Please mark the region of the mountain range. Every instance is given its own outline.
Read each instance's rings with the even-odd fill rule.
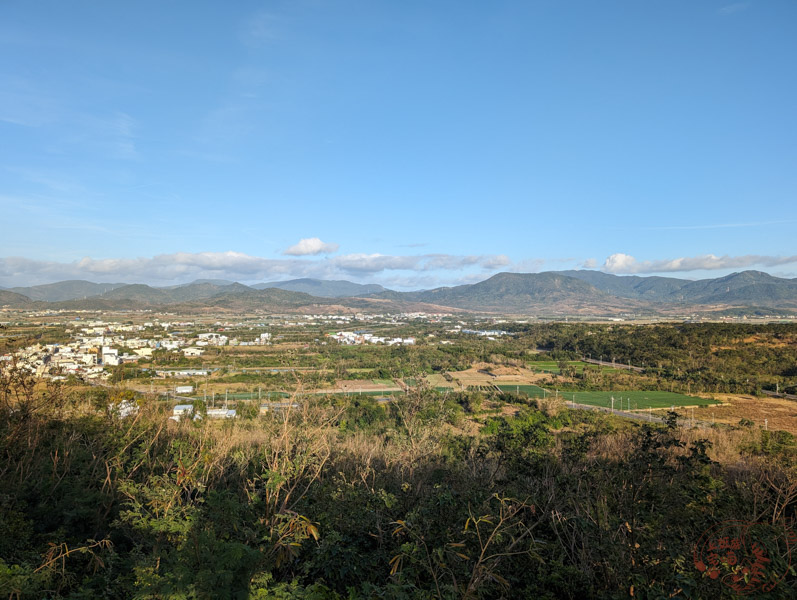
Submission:
[[[105,310],[167,307],[171,310],[191,310],[305,312],[312,310],[330,312],[360,311],[385,312],[404,310],[427,310],[444,308],[477,312],[553,315],[558,314],[578,314],[591,315],[624,313],[657,314],[743,309],[752,311],[787,312],[797,310],[797,279],[778,278],[759,271],[745,271],[714,279],[690,280],[667,277],[620,276],[588,270],[534,273],[499,273],[479,283],[410,292],[393,291],[376,284],[366,285],[349,282],[308,279],[262,283],[249,286],[225,280],[202,280],[166,287],[154,287],[142,284],[100,283],[73,280],[36,286],[0,289],[0,306],[36,309],[40,308]]]

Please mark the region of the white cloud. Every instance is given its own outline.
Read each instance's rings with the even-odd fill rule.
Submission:
[[[371,273],[389,270],[436,271],[457,271],[472,267],[480,267],[486,270],[493,270],[511,263],[505,255],[465,255],[432,254],[403,256],[399,256],[376,254],[351,254],[337,257],[331,261],[334,265],[342,270],[354,273]]]
[[[419,265],[421,262],[422,258],[418,256],[396,256],[377,254],[365,254],[360,253],[340,256],[330,260],[338,268],[342,270],[354,273],[372,273],[387,270],[419,270]]]
[[[661,260],[638,261],[632,256],[621,253],[616,253],[607,258],[602,268],[606,272],[620,274],[669,272],[681,272],[701,270],[710,270],[748,268],[753,266],[768,267],[797,263],[797,256],[769,256],[755,255],[731,256],[726,255],[720,256],[709,254],[692,257],[685,257]]]
[[[326,279],[352,278],[371,282],[380,273],[383,285],[399,285],[413,277],[423,277],[425,282],[458,280],[469,277],[483,278],[485,273],[508,264],[509,259],[502,255],[470,255],[466,256],[435,254],[399,256],[376,254],[351,254],[328,258],[290,258],[270,259],[232,251],[191,253],[181,252],[150,257],[97,259],[89,257],[70,262],[43,261],[17,257],[0,258],[0,284],[7,287],[45,283],[69,279],[86,279],[94,281],[140,283],[164,285],[189,281],[200,278],[216,278],[250,282],[307,277]]]
[[[326,254],[337,252],[339,245],[335,243],[326,243],[318,238],[308,238],[300,240],[297,244],[290,247],[283,252],[284,255],[297,256],[302,256]]]
[[[542,259],[525,259],[511,264],[508,262],[506,267],[503,270],[516,273],[533,273],[540,272],[545,264],[546,261]]]
[[[607,258],[603,266],[603,270],[612,273],[626,273],[635,272],[633,269],[637,266],[636,259],[629,255],[621,253],[616,253]]]
[[[589,258],[584,261],[580,266],[584,269],[595,269],[598,265],[597,260],[593,258]]]

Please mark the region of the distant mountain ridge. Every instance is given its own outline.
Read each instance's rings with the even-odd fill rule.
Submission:
[[[660,302],[677,303],[715,304],[738,303],[771,306],[784,302],[789,303],[797,303],[797,280],[780,278],[759,271],[749,270],[730,274],[720,278],[700,280],[687,280],[674,278],[653,276],[649,277],[612,275],[596,271],[559,271],[563,275],[586,281],[598,289],[622,297]]]
[[[430,309],[448,308],[476,312],[523,314],[613,314],[625,312],[640,314],[672,314],[686,310],[744,309],[797,310],[797,279],[778,278],[762,272],[749,270],[714,279],[690,280],[667,277],[618,276],[596,271],[575,270],[571,271],[532,273],[499,273],[479,283],[407,292],[392,291],[377,285],[357,284],[352,282],[309,279],[262,283],[250,286],[224,280],[202,280],[166,287],[155,287],[143,284],[99,284],[83,281],[68,281],[26,288],[0,289],[0,305],[33,308],[41,307],[71,309],[84,308],[102,310],[168,307],[190,310],[218,308],[228,310],[358,310],[389,311],[409,310],[423,306]],[[56,301],[45,301],[44,297],[62,298]],[[32,296],[21,294],[16,290],[27,290]],[[91,289],[98,293],[86,296]]]
[[[122,286],[129,285],[124,283],[95,283],[83,280],[67,280],[54,283],[33,286],[8,288],[9,291],[21,294],[35,301],[55,302],[95,296]]]
[[[0,307],[5,306],[23,306],[32,303],[32,300],[26,296],[4,289],[0,289]]]
[[[343,280],[323,280],[307,278],[286,281],[261,283],[250,286],[256,289],[278,288],[284,290],[307,293],[319,297],[330,297],[334,298],[347,297],[362,297],[383,292],[387,289],[377,284],[359,284]]]
[[[482,282],[452,287],[445,287],[416,292],[392,292],[374,295],[396,300],[403,299],[472,310],[521,312],[530,308],[542,308],[555,304],[579,310],[588,306],[608,306],[633,308],[634,303],[627,300],[620,300],[598,289],[586,282],[552,272],[534,274],[510,273],[499,273]]]

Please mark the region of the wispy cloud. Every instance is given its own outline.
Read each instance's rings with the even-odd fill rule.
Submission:
[[[608,257],[601,269],[609,273],[622,274],[672,272],[684,272],[702,270],[712,270],[746,268],[755,266],[768,267],[797,263],[797,255],[791,256],[770,256],[754,255],[732,256],[718,256],[709,254],[692,257],[658,260],[637,261],[632,255],[617,253]]]
[[[23,79],[13,79],[4,83],[3,88],[0,92],[0,121],[15,125],[27,127],[39,127],[57,122],[62,116],[62,110],[56,100],[50,95],[49,90],[41,89],[41,87]]]
[[[282,254],[292,256],[304,256],[335,253],[338,249],[339,245],[335,243],[325,243],[319,238],[315,237],[302,239],[296,244],[286,249]]]
[[[75,194],[87,192],[81,184],[75,182],[70,176],[54,171],[21,167],[7,166],[5,169],[9,172],[18,176],[27,182],[37,184],[55,192],[67,194]]]
[[[109,148],[116,158],[127,159],[134,159],[139,157],[135,142],[135,132],[137,125],[135,120],[129,115],[123,112],[119,112],[99,122],[99,130],[100,136],[105,138],[102,143]]]
[[[241,31],[240,39],[243,44],[251,48],[259,48],[265,45],[280,39],[282,29],[281,18],[267,11],[259,11],[244,21]]]
[[[511,263],[507,262],[503,270],[517,273],[521,273],[540,272],[547,261],[542,259],[526,259]]]
[[[656,230],[699,230],[716,229],[735,228],[758,227],[797,223],[797,219],[787,219],[785,220],[757,221],[753,222],[730,223],[710,224],[681,225],[667,226],[658,226],[644,227],[641,229]]]
[[[728,15],[740,12],[745,10],[750,7],[750,2],[737,2],[726,5],[722,7],[718,10],[719,14],[724,15]]]
[[[471,267],[479,267],[485,270],[493,270],[511,264],[510,260],[505,255],[465,255],[431,254],[403,256],[376,254],[351,254],[338,257],[330,261],[338,268],[349,273],[376,273],[389,270],[424,271],[453,271],[465,269]]]
[[[136,143],[138,122],[130,115],[122,111],[103,115],[77,113],[69,117],[80,127],[72,127],[67,137],[56,139],[51,145],[51,150],[58,153],[67,153],[73,148],[78,147],[82,149],[89,148],[100,151],[103,155],[111,158],[125,160],[134,160],[140,158]]]

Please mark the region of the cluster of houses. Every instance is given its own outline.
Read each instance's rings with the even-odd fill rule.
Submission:
[[[9,354],[0,355],[0,365],[14,363],[39,377],[64,378],[70,375],[75,375],[87,380],[107,379],[110,375],[106,368],[135,362],[143,358],[149,358],[156,350],[179,351],[189,357],[200,357],[207,346],[244,345],[264,345],[270,343],[271,334],[261,333],[254,341],[242,342],[217,332],[199,333],[195,339],[183,329],[195,326],[193,322],[146,322],[140,325],[100,321],[84,322],[73,321],[67,330],[72,339],[63,343],[44,344],[38,343]]]
[[[436,323],[447,317],[452,316],[448,313],[436,313],[413,312],[407,313],[392,314],[388,313],[382,314],[374,314],[358,313],[351,315],[326,315],[322,314],[304,315],[298,320],[283,321],[283,326],[300,326],[345,325],[357,322],[367,322],[386,325],[396,325],[418,320],[431,323]]]
[[[399,337],[389,338],[376,336],[370,333],[341,331],[334,334],[328,334],[328,337],[342,344],[347,345],[375,344],[396,345],[415,345],[415,337],[409,337],[403,338]]]
[[[282,414],[288,411],[298,409],[300,405],[296,402],[288,400],[282,401],[272,401],[260,404],[259,411],[260,415],[272,413]],[[177,422],[188,419],[195,420],[203,419],[203,414],[195,410],[194,404],[178,404],[173,409],[172,415],[168,418]],[[237,417],[237,411],[234,409],[228,409],[226,406],[221,408],[208,408],[204,413],[205,418],[217,420],[222,419],[232,419]]]

